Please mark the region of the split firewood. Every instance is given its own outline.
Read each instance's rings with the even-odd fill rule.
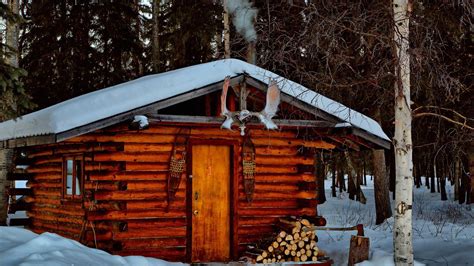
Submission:
[[[268,246],[267,251],[268,249],[269,253],[272,253],[274,249],[272,245]]]
[[[293,234],[293,239],[295,240],[299,240],[300,238],[300,234],[297,232]]]
[[[279,230],[271,237],[264,238],[255,245],[251,252],[246,252],[253,258],[255,262],[262,263],[272,263],[288,261],[302,262],[311,261],[317,261],[319,250],[316,244],[317,238],[314,230],[308,230],[308,228],[312,228],[315,226],[310,223],[308,219],[298,219],[294,217],[288,218],[279,218],[275,225]],[[258,249],[258,247],[265,248],[264,249]]]
[[[284,238],[286,238],[284,237],[288,234],[284,231],[282,231],[279,233],[279,237],[283,239]]]
[[[308,261],[307,260],[307,256],[304,254],[302,254],[300,258],[302,262]]]
[[[303,248],[305,246],[305,242],[302,240],[301,239],[298,243],[298,247]]]
[[[307,219],[301,219],[300,222],[301,224],[308,227],[312,225],[311,224]]]

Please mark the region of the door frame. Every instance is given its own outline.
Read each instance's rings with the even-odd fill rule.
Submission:
[[[237,208],[238,200],[239,160],[239,140],[219,139],[207,139],[191,138],[188,142],[186,159],[188,163],[186,171],[187,175],[186,180],[186,217],[187,221],[186,238],[186,261],[191,263],[192,255],[192,196],[193,187],[192,186],[192,179],[188,177],[192,172],[192,163],[193,145],[205,145],[228,146],[230,147],[230,152],[232,157],[230,161],[230,191],[231,191],[229,200],[230,204],[230,232],[229,249],[230,259],[236,260],[238,255],[238,225]]]

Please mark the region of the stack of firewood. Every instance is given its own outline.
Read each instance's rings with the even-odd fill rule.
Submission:
[[[299,262],[312,261],[317,261],[320,252],[316,244],[317,238],[314,231],[308,230],[315,225],[311,223],[306,219],[279,219],[279,221],[276,225],[280,231],[277,235],[273,237],[272,241],[268,241],[264,244],[260,244],[258,248],[254,247],[250,252],[254,256],[256,263],[267,263],[291,261]]]

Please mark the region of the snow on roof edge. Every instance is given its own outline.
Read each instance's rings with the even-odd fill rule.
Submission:
[[[335,101],[317,93],[297,83],[280,76],[272,72],[236,59],[224,59],[157,74],[153,74],[76,97],[46,108],[23,116],[15,120],[10,120],[0,123],[0,141],[17,138],[60,133],[137,108],[181,94],[199,88],[221,81],[227,76],[233,77],[245,73],[255,79],[267,84],[271,78],[276,80],[282,92],[301,100],[358,128],[390,142],[390,140],[376,121]]]

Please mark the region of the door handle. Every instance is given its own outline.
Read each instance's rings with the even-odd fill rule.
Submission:
[[[198,210],[194,210],[193,213],[194,216],[196,216],[200,213],[199,212]]]

